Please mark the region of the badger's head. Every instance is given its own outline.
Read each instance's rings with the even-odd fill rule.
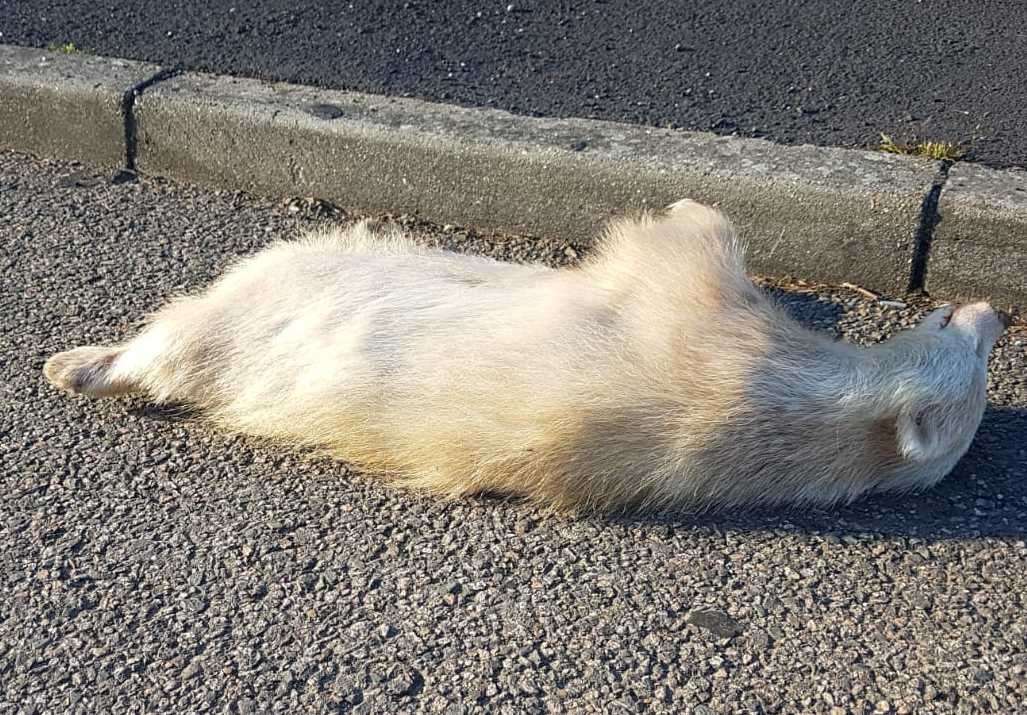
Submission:
[[[986,406],[987,364],[990,351],[1009,323],[1009,317],[985,303],[975,303],[958,307],[946,306],[933,311],[915,328],[900,334],[881,346],[894,379],[882,396],[894,421],[898,452],[903,467],[896,471],[894,487],[925,487],[935,484],[949,472],[968,449],[979,426]]]

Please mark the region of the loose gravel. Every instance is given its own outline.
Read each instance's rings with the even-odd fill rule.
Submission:
[[[389,488],[340,464],[214,431],[184,416],[134,400],[90,401],[60,395],[45,384],[40,370],[47,355],[76,344],[121,339],[170,294],[207,283],[232,259],[320,220],[348,219],[330,207],[304,200],[281,203],[150,180],[116,185],[85,167],[0,155],[0,713],[212,712],[579,712],[806,713],[1017,712],[1027,703],[1027,439],[1026,333],[1012,331],[995,350],[989,381],[992,403],[974,446],[952,476],[926,495],[872,499],[844,509],[582,520],[547,516],[520,503],[484,498],[445,503]],[[803,320],[861,343],[878,341],[923,314],[926,300],[902,306],[873,300],[854,290],[765,281]],[[396,217],[425,241],[519,260],[574,261],[583,247],[493,236]]]

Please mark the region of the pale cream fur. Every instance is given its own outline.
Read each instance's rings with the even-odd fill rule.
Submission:
[[[155,315],[140,335],[116,347],[82,347],[53,356],[44,367],[47,378],[62,389],[98,397],[140,392],[159,402],[181,402],[200,408],[226,429],[323,448],[403,484],[453,496],[485,491],[518,495],[563,508],[608,510],[629,507],[699,508],[760,503],[835,503],[875,490],[909,490],[931,486],[948,473],[967,449],[985,411],[986,357],[1003,329],[1002,317],[985,304],[939,309],[918,326],[877,347],[862,349],[804,329],[746,278],[742,247],[726,218],[713,209],[685,200],[661,214],[614,222],[591,257],[575,269],[556,270],[420,248],[389,228],[377,235],[367,224],[315,233],[298,242],[281,242],[238,264],[204,293],[175,300]]]

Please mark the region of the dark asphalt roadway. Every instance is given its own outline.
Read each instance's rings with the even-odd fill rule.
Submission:
[[[446,503],[394,490],[338,464],[225,434],[138,400],[87,401],[57,393],[41,377],[44,358],[76,344],[119,340],[171,294],[206,284],[236,257],[311,224],[307,212],[234,193],[213,193],[153,179],[115,185],[84,167],[0,153],[0,713],[488,712],[893,713],[1017,713],[1027,701],[1027,334],[1008,334],[996,349],[989,374],[990,408],[974,447],[950,478],[926,495],[875,498],[844,509],[743,515],[579,520],[549,517],[523,505],[479,498]],[[878,341],[927,307],[900,310],[843,290],[805,288],[780,294],[801,318],[857,341]],[[422,240],[510,259],[569,260],[569,246],[414,225]]]
[[[882,132],[904,141],[914,137],[961,142],[974,159],[996,166],[1027,165],[1027,3],[990,0],[801,0],[786,3],[761,0],[596,0],[592,1],[366,0],[351,3],[314,0],[150,0],[88,3],[69,0],[5,0],[0,6],[0,42],[40,46],[70,42],[92,53],[174,63],[197,69],[332,87],[504,108],[522,114],[589,117],[762,137],[780,142],[875,147]]]

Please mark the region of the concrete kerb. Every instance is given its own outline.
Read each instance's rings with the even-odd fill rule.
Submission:
[[[750,245],[750,267],[758,272],[833,282],[850,281],[893,295],[908,287],[912,264],[925,258],[926,243],[916,244],[923,205],[940,168],[935,162],[872,152],[789,145],[580,119],[523,118],[505,112],[189,73],[152,83],[122,117],[120,102],[125,92],[158,74],[160,67],[143,63],[0,46],[0,147],[112,166],[124,166],[126,121],[132,121],[135,139],[134,159],[141,172],[214,186],[279,196],[317,196],[351,209],[415,213],[434,221],[587,241],[609,216],[686,197],[720,205],[736,222]],[[955,297],[989,294],[1022,305],[1025,212],[989,197],[994,180],[958,164],[952,178],[966,175],[958,193],[948,186],[940,198],[941,221],[927,268],[928,288]],[[986,283],[973,278],[974,263],[956,254],[971,245],[988,271]]]
[[[35,49],[0,45],[0,149],[11,149],[51,158],[73,159],[108,168],[122,168],[125,163],[125,123],[122,111],[122,102],[126,91],[151,77],[160,69],[156,66],[146,63],[81,55],[68,55]]]
[[[1002,307],[1027,306],[1027,171],[1000,171],[973,164],[957,164],[950,170],[948,180],[942,190],[939,202],[940,221],[935,231],[926,278],[926,288],[935,296],[955,300],[979,299],[986,296]]]
[[[666,204],[683,196],[720,205],[735,221],[750,244],[750,267],[762,273],[806,276],[828,281],[853,281],[897,294],[907,289],[921,204],[936,174],[936,163],[877,153],[813,147],[783,147],[766,142],[586,120],[526,118],[495,110],[473,109],[243,79],[184,74],[150,88],[135,105],[139,134],[137,162],[141,171],[267,194],[319,196],[345,207],[415,213],[435,221],[587,241],[612,214]]]

